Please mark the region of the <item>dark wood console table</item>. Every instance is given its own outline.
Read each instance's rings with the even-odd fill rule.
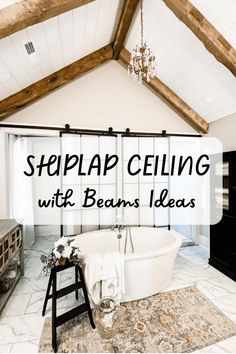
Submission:
[[[24,275],[24,256],[23,237],[22,226],[14,220],[6,219],[2,219],[0,222],[0,279],[4,274],[7,269],[14,258],[18,257],[19,261],[19,265],[17,268],[17,273],[15,278],[14,283],[9,290],[9,291],[3,294],[0,293],[0,313],[11,294],[21,275]]]

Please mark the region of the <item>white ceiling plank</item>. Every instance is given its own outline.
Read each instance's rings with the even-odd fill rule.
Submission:
[[[121,11],[122,7],[123,1],[118,0],[114,0],[111,4],[112,5],[109,11],[109,16],[108,14],[107,20],[104,21],[107,22],[107,30],[106,35],[103,39],[107,42],[105,43],[111,43],[112,39],[113,40],[117,26]]]
[[[223,117],[227,116],[232,114],[232,112],[235,113],[236,111],[236,104],[234,103],[231,105],[227,105],[223,107],[221,107],[217,110],[213,110],[212,112],[208,113],[208,121],[211,122],[212,122]]]
[[[54,17],[42,23],[43,28],[50,54],[54,70],[55,72],[64,66],[65,66],[62,49],[61,43],[60,32],[57,17]]]
[[[7,97],[9,93],[8,94],[0,81],[0,100],[1,100]]]
[[[222,105],[225,101],[229,101],[230,105],[235,102],[236,104],[236,94],[235,96],[236,89],[236,85],[235,81],[230,85],[228,82],[228,86],[221,85],[220,81],[216,79],[215,81],[206,82],[204,75],[202,75],[197,77],[193,80],[189,81],[187,85],[180,90],[176,87],[171,85],[171,88],[181,97],[193,108],[199,113],[203,116],[207,118],[209,113],[213,111],[218,107],[222,107]],[[208,103],[207,100],[210,96],[212,102]]]
[[[109,43],[111,43],[113,40],[115,36],[122,12],[122,11],[124,5],[124,1],[126,0],[116,0],[114,1],[115,7],[114,18],[114,22],[112,24],[113,30],[110,39]],[[135,13],[133,17],[132,22],[135,16]]]
[[[164,48],[164,50],[159,52],[156,49],[156,55],[159,59],[158,60],[160,67],[158,65],[158,75],[159,73],[159,68],[162,73],[166,73],[168,76],[168,82],[170,82],[176,78],[182,70],[185,70],[186,65],[185,60],[192,60],[197,61],[200,56],[205,53],[205,49],[203,45],[187,27],[183,23],[178,20],[172,12],[167,9],[164,11],[169,11],[172,15],[174,19],[174,25],[172,28],[170,36],[166,38],[166,43],[171,36],[175,39],[173,44],[173,41],[171,38],[172,45],[166,53]],[[180,32],[182,27],[182,33]],[[174,30],[177,28],[177,31]]]
[[[0,57],[3,62],[8,69],[10,73],[15,79],[18,83],[20,88],[21,89],[31,84],[32,80],[30,76],[23,66],[22,62],[17,53],[9,37],[5,38],[0,41]]]
[[[144,27],[144,35],[146,40],[148,40],[149,36],[153,33],[153,30],[157,22],[157,21],[161,16],[165,8],[163,2],[155,1],[156,0],[151,0],[150,4],[147,0],[145,3],[144,12],[144,22],[145,20]],[[140,10],[139,13],[139,26],[138,30],[140,33]]]
[[[100,0],[99,11],[99,12],[97,20],[97,30],[95,34],[95,38],[94,47],[96,49],[103,47],[106,44],[111,42],[111,35],[112,29],[109,27],[107,19],[108,19],[111,13],[111,9],[113,5],[112,1],[106,0]]]
[[[3,89],[3,93],[4,98],[20,90],[20,87],[18,83],[13,76],[12,76],[7,67],[2,60],[1,58],[0,61],[0,72],[2,72],[6,74],[6,75],[1,82]],[[0,77],[1,79],[1,74]]]
[[[87,51],[87,40],[86,42],[87,36],[86,34],[87,30],[87,17],[88,15],[87,6],[84,7],[83,15],[83,19],[80,27],[78,28],[82,29],[82,32],[80,36],[79,37],[79,41],[77,44],[77,54],[78,58],[80,58],[85,56],[88,54]],[[81,8],[80,8],[81,10],[83,9]]]
[[[156,23],[156,19],[160,16],[160,14],[163,9],[162,3],[160,1],[152,0],[147,0],[149,1],[144,1],[144,22],[145,20],[144,26],[144,32],[145,40],[147,37],[152,31],[153,28]],[[125,43],[125,47],[131,51],[135,45],[137,41],[140,42],[140,8],[138,8],[138,10],[132,26],[131,26],[127,37]]]
[[[58,16],[58,21],[60,30],[60,34],[62,45],[63,56],[65,65],[68,65],[74,61],[75,61],[75,52],[74,41],[73,20],[73,14],[72,10],[62,14]]]
[[[224,35],[227,41],[228,40],[234,48],[236,48],[236,23],[226,31]]]
[[[124,47],[128,49],[130,51],[132,51],[134,42],[137,41],[141,42],[140,41],[140,19],[139,10],[135,18],[134,16],[133,23],[130,27],[124,43]]]
[[[4,8],[11,5],[15,4],[17,2],[14,0],[0,0],[0,9]]]
[[[191,0],[191,2],[196,8],[200,10],[205,17],[214,25],[214,23],[213,23],[215,19],[216,18],[221,15],[224,10],[232,3],[232,0],[222,0],[218,1],[214,0],[209,0],[205,1],[199,0]],[[202,2],[202,6],[201,4]]]
[[[171,31],[172,24],[176,21],[176,19],[173,15],[171,11],[162,11],[160,15],[157,19],[152,30],[145,38],[148,44],[151,40],[150,38],[154,39],[154,43],[156,43],[157,48],[159,44],[160,43],[165,40],[166,35],[168,34],[169,30]],[[165,6],[164,2],[162,6]]]
[[[40,80],[41,77],[42,79],[43,74],[41,69],[40,64],[33,64],[31,61],[30,55],[28,55],[26,49],[25,50],[25,45],[30,39],[26,30],[22,30],[22,31],[17,32],[10,36],[10,38],[15,49],[18,55],[21,60],[22,64],[27,72],[28,72],[33,82]]]
[[[236,91],[232,93],[232,94],[225,97],[220,97],[217,103],[217,101],[211,106],[213,107],[207,107],[206,111],[208,114],[212,114],[220,110],[222,110],[228,107],[232,106],[236,106],[236,103],[234,98],[236,93]]]
[[[168,82],[173,86],[177,85],[179,89],[185,88],[187,84],[192,82],[195,78],[199,78],[203,73],[204,77],[204,80],[207,80],[207,77],[210,77],[212,79],[215,77],[213,72],[211,71],[213,70],[207,70],[205,69],[209,66],[215,65],[215,58],[211,55],[203,55],[204,50],[200,56],[197,55],[198,50],[195,46],[196,51],[191,51],[192,56],[184,56],[183,55],[181,63],[185,64],[180,67],[179,68],[179,74],[175,76],[176,77]],[[194,62],[194,53],[196,56],[196,60]]]
[[[2,96],[3,94],[3,99],[6,98],[12,94],[12,92],[5,86],[5,82],[3,83],[1,83],[3,89]]]
[[[236,22],[236,1],[231,1],[231,3],[213,20],[213,24],[222,35],[224,36],[227,32]]]
[[[75,55],[78,59],[82,57],[83,55],[82,50],[83,52],[83,42],[85,37],[86,25],[86,18],[87,6],[83,6],[73,10],[73,21],[74,41],[74,45]]]
[[[13,77],[11,76],[8,81],[2,83],[3,86],[6,92],[6,96],[4,97],[7,97],[19,91],[20,91],[20,87],[19,85]]]
[[[201,104],[200,102],[204,100],[205,100],[206,97],[211,97],[212,99],[212,103],[216,104],[217,103],[220,101],[224,100],[225,97],[230,96],[235,102],[236,89],[235,85],[229,85],[224,89],[224,93],[222,93],[221,87],[217,86],[215,86],[215,89],[209,89],[209,85],[204,85],[206,86],[202,87],[201,91],[198,96],[199,101],[200,99],[199,105]],[[197,100],[195,103],[197,104]]]
[[[87,54],[92,52],[94,47],[96,31],[97,27],[97,23],[100,5],[100,1],[95,1],[90,3],[86,6],[87,8],[86,28],[86,52]]]
[[[212,94],[217,90],[220,90],[223,96],[229,89],[232,90],[236,89],[236,82],[233,76],[228,77],[227,72],[221,71],[221,69],[219,68],[215,68],[215,63],[211,65],[211,70],[209,67],[209,70],[204,69],[196,76],[186,82],[184,79],[185,85],[184,86],[183,83],[175,83],[178,88],[178,92],[182,92],[187,90],[189,89],[194,85],[195,85],[195,89],[200,92],[202,92],[205,86]],[[215,75],[216,71],[218,71],[218,75],[217,76]]]
[[[36,50],[39,54],[40,60],[40,66],[42,70],[44,77],[48,76],[50,74],[54,71],[52,62],[46,37],[45,36],[42,24],[40,23],[35,25],[28,28],[27,30],[30,38],[33,43]]]
[[[205,95],[206,96],[199,96],[193,101],[191,101],[191,105],[198,106],[199,109],[204,110],[204,115],[208,115],[212,113],[216,110],[219,111],[224,105],[227,100],[227,105],[230,104],[236,104],[234,98],[236,94],[236,91],[229,92],[224,96],[223,97],[219,89],[217,92],[216,90],[213,96],[211,91],[208,96],[206,90]],[[207,97],[211,97],[212,101],[206,104],[205,98]]]
[[[212,24],[231,44],[235,43],[235,37],[233,42],[231,37],[227,38],[225,35],[230,28],[235,24],[236,20],[236,0],[223,0],[219,1],[213,0],[209,0],[205,1],[205,5],[199,8],[199,0],[192,0],[193,5],[197,7],[203,14]]]
[[[175,20],[171,25],[165,36],[165,40],[164,40],[157,42],[155,38],[155,36],[153,36],[150,42],[147,43],[153,48],[154,46],[155,48],[155,52],[158,64],[162,63],[160,62],[164,63],[169,60],[171,59],[169,55],[173,50],[176,44],[184,34],[184,30],[182,26],[181,27],[181,23],[179,20],[176,24]],[[173,29],[174,31],[174,36],[173,33]]]

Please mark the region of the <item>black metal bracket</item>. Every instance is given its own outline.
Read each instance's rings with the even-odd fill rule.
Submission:
[[[70,130],[70,125],[69,124],[65,124],[65,129],[68,133]]]
[[[162,137],[166,137],[167,135],[167,134],[166,130],[162,130]]]

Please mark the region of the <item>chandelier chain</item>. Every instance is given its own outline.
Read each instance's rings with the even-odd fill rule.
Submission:
[[[155,76],[156,63],[156,59],[151,49],[144,40],[144,35],[143,4],[143,0],[140,0],[140,21],[141,41],[140,45],[136,45],[131,54],[130,62],[128,66],[128,74],[132,76],[134,80],[141,84],[143,80],[149,82],[149,80]]]
[[[144,42],[144,37],[143,22],[143,0],[140,0],[140,9],[141,25],[141,46],[143,46]]]

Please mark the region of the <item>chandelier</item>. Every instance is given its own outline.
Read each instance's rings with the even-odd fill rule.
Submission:
[[[143,0],[140,0],[140,10],[141,32],[141,42],[140,46],[136,45],[131,54],[131,58],[130,62],[128,66],[128,75],[132,77],[136,81],[141,84],[143,80],[149,82],[149,80],[155,76],[156,62],[156,58],[150,48],[145,41],[144,43],[143,34]]]

